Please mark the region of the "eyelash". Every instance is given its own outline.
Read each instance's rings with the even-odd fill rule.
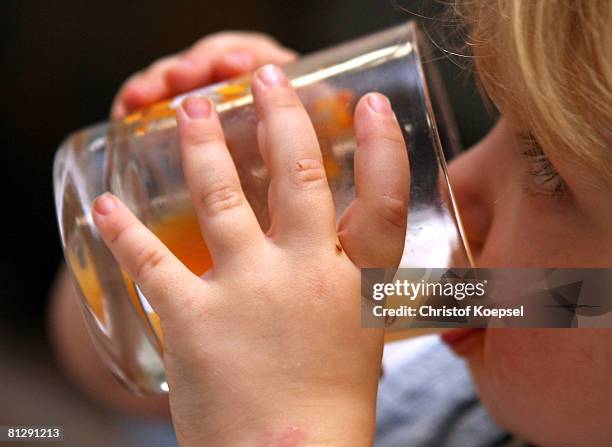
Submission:
[[[565,182],[561,177],[546,155],[533,135],[529,134],[524,134],[519,136],[522,150],[521,154],[528,163],[528,177],[526,187],[536,193],[556,197],[564,196],[567,191],[567,186]]]

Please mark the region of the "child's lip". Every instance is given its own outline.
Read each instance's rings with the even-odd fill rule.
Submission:
[[[457,355],[466,356],[474,345],[475,340],[474,336],[483,334],[486,329],[482,328],[463,328],[459,329],[455,329],[441,333],[441,340],[449,346]]]

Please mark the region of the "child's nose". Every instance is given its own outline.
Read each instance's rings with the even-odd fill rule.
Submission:
[[[474,258],[477,262],[480,253],[486,243],[493,219],[495,198],[499,180],[495,171],[495,157],[487,142],[488,136],[483,142],[465,152],[450,163],[449,168],[449,175],[454,194],[467,238],[469,242]]]

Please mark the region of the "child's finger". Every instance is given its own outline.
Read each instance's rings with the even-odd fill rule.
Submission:
[[[263,241],[264,237],[258,222],[243,192],[235,166],[225,143],[223,132],[214,106],[210,100],[194,97],[190,97],[184,101],[177,115],[178,131],[185,177],[199,220],[201,230],[215,263],[226,257],[232,257],[256,242]]]
[[[237,32],[239,33],[223,33],[210,36],[203,39],[182,55],[179,61],[167,70],[165,77],[170,88],[177,93],[188,91],[213,82],[219,81],[249,72],[266,63],[285,64],[295,60],[296,56],[294,52],[282,47],[269,37],[255,33]]]
[[[355,171],[356,197],[342,217],[339,226],[339,237],[350,258],[360,267],[392,267],[398,265],[403,249],[405,238],[410,181],[407,149],[398,123],[387,98],[381,94],[373,93],[362,97],[355,110],[355,130],[357,145],[355,156]]]
[[[252,89],[259,122],[258,127],[258,140],[260,149],[271,175],[269,202],[272,225],[270,234],[277,239],[289,235],[290,240],[327,237],[336,240],[334,208],[330,190],[327,181],[318,141],[311,121],[298,96],[280,68],[272,65],[266,65],[257,71],[254,77]]]
[[[180,298],[192,296],[196,286],[201,286],[201,280],[191,273],[150,230],[145,227],[128,209],[121,201],[108,192],[98,197],[94,203],[92,212],[94,221],[105,243],[114,256],[133,281],[137,283],[153,307],[162,317],[176,314],[176,310],[185,306]]]
[[[296,53],[281,46],[274,40],[262,34],[245,32],[232,32],[215,34],[202,39],[183,53],[163,58],[157,61],[145,70],[129,78],[121,88],[114,101],[111,110],[112,119],[120,119],[133,111],[150,105],[154,103],[205,85],[240,75],[251,71],[265,63],[286,64],[296,59]]]
[[[113,102],[111,110],[111,117],[114,119],[120,119],[129,113],[137,109],[145,107],[161,100],[169,98],[173,93],[165,81],[165,73],[169,68],[178,63],[179,58],[176,56],[168,56],[157,61],[145,70],[134,75],[129,78],[120,89]]]
[[[256,69],[261,63],[254,51],[250,49],[238,49],[229,51],[220,55],[211,62],[211,78],[215,81],[219,81],[238,76],[242,74],[250,72]],[[267,59],[276,59],[271,53]]]

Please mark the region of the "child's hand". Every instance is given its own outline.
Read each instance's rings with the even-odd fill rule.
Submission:
[[[405,239],[409,182],[407,153],[402,136],[398,131],[395,119],[387,117],[384,112],[372,115],[372,109],[362,101],[355,111],[356,137],[359,144],[355,154],[356,198],[341,217],[338,232],[338,237],[351,260],[359,267],[386,267],[399,265]],[[250,32],[223,32],[204,37],[183,52],[160,59],[144,70],[130,77],[117,94],[112,109],[112,117],[118,119],[135,110],[205,85],[252,71],[265,63],[282,64],[293,62],[297,56],[295,52],[284,47],[267,35]],[[385,108],[385,102],[380,102],[381,107]]]
[[[250,72],[267,63],[283,65],[296,59],[296,53],[282,46],[272,38],[263,34],[251,32],[223,32],[204,37],[183,52],[159,59],[147,68],[131,76],[120,89],[113,103],[111,113],[112,119],[119,119],[133,111],[150,105],[154,103],[203,86]]]
[[[334,209],[315,133],[306,111],[280,69],[266,65],[253,78],[253,94],[259,120],[258,137],[262,154],[271,174],[269,205],[272,225],[268,233],[264,235],[242,191],[216,112],[209,101],[193,98],[186,100],[177,116],[185,176],[204,236],[214,260],[214,268],[200,279],[191,273],[118,199],[110,195],[101,196],[94,205],[94,220],[109,248],[134,281],[138,283],[160,317],[164,336],[164,358],[170,389],[171,411],[181,445],[350,445],[371,445],[374,432],[375,399],[382,349],[382,330],[360,328],[360,272],[342,250],[336,233]],[[379,95],[369,95],[361,100],[356,114],[357,135],[372,126],[379,137],[361,140],[362,150],[396,151],[402,136],[393,114],[386,108],[386,99]],[[362,177],[375,183],[372,171]]]

